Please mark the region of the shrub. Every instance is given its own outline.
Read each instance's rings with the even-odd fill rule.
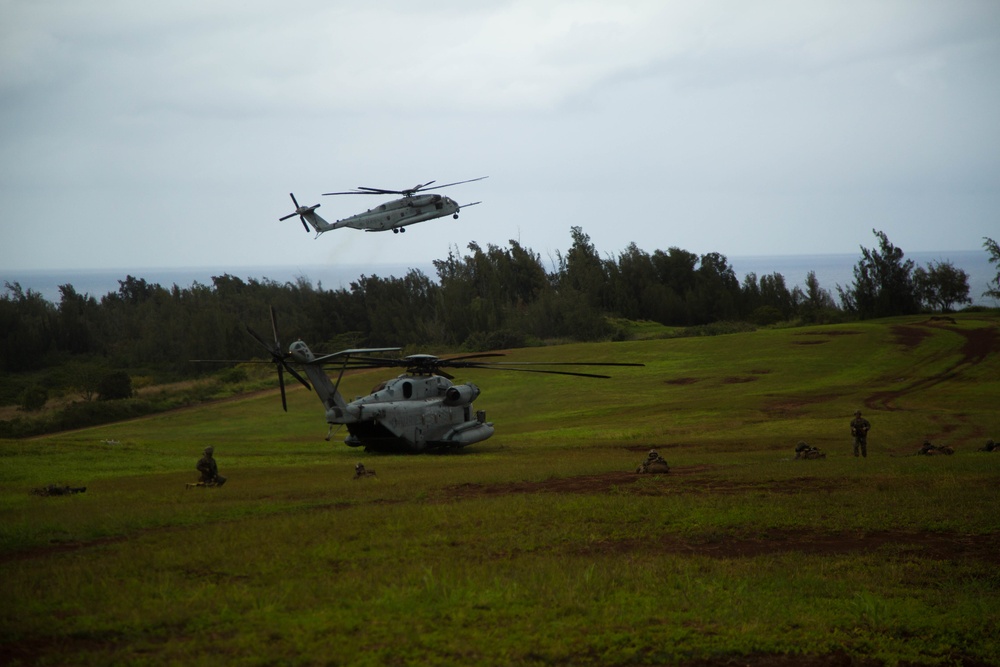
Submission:
[[[133,394],[132,384],[130,376],[125,371],[113,371],[104,375],[101,379],[98,385],[98,400],[104,401],[113,400],[119,400],[131,398]]]
[[[35,384],[30,386],[23,391],[20,398],[19,405],[22,410],[30,412],[41,410],[48,400],[48,392],[46,388],[40,385]]]

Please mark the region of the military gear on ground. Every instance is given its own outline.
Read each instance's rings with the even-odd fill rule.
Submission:
[[[68,485],[64,485],[50,484],[50,485],[38,488],[32,490],[31,493],[35,495],[46,496],[56,496],[69,495],[86,492],[86,487],[72,487]]]

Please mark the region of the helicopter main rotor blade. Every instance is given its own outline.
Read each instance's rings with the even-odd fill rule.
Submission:
[[[489,177],[487,176],[470,179],[436,186],[432,188],[427,188],[425,187],[431,183],[426,184],[419,189],[433,190],[439,189],[456,185],[461,184],[483,180]],[[432,184],[435,181],[431,181]]]
[[[439,189],[456,185],[483,180],[489,177],[485,176],[431,187],[427,187],[437,181],[433,180],[408,189],[398,190],[360,186],[353,191],[322,193],[326,195],[382,194],[383,195],[396,194],[403,195],[408,197],[419,192]]]
[[[342,192],[337,192],[321,193],[325,196],[336,195],[364,195],[387,194],[403,194],[402,191],[370,188],[360,188],[357,190]]]
[[[562,375],[606,379],[610,379],[611,376],[599,374],[565,371],[508,367],[502,367],[482,365],[470,364],[464,368],[504,371],[523,372]]]

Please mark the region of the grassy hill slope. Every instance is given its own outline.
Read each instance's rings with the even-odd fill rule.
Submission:
[[[498,427],[495,437],[452,456],[372,456],[323,438],[327,431],[319,401],[300,387],[289,391],[289,412],[281,412],[277,391],[113,425],[24,441],[0,441],[0,661],[4,664],[774,664],[1000,664],[1000,519],[1000,455],[977,452],[989,436],[1000,440],[1000,319],[994,314],[962,314],[952,321],[922,317],[708,337],[515,350],[509,360],[641,361],[646,367],[614,369],[611,381],[469,370],[464,377],[484,389],[477,404]],[[186,490],[202,448],[214,444],[226,487]],[[848,423],[857,408],[873,423],[867,460],[852,457]],[[651,447],[659,450],[673,467],[668,475],[633,474]],[[30,489],[55,482],[89,487],[85,494],[50,498],[29,495]],[[911,457],[925,439],[955,447],[955,456]],[[385,372],[346,379],[348,396],[366,393]],[[824,449],[826,460],[792,461],[799,439]],[[378,472],[374,479],[351,479],[358,459]]]

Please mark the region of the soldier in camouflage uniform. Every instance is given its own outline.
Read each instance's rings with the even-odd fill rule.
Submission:
[[[217,463],[213,456],[214,450],[213,446],[209,446],[204,449],[204,456],[196,463],[196,469],[202,474],[198,485],[207,486],[221,486],[226,482],[226,478],[219,475]]]
[[[368,470],[362,463],[358,462],[355,466],[355,470],[354,479],[370,476],[376,476],[376,472],[373,470]]]
[[[645,461],[636,469],[636,473],[668,473],[670,468],[666,460],[661,457],[656,450],[650,450]]]
[[[825,459],[826,455],[819,448],[808,445],[805,441],[800,441],[797,445],[795,449],[796,454],[795,459],[800,459],[804,460],[808,459],[812,460],[817,459]]]
[[[859,451],[862,457],[867,457],[867,434],[871,427],[870,422],[862,417],[861,411],[857,410],[854,414],[854,419],[850,422],[851,434],[854,439],[853,450],[854,456],[859,457]]]
[[[988,439],[984,447],[979,450],[981,451],[988,452],[992,452],[1000,450],[1000,445],[995,444],[994,440]]]
[[[929,456],[942,454],[947,455],[952,455],[955,450],[951,447],[946,445],[940,446],[936,446],[930,443],[930,441],[924,441],[922,448],[916,453],[919,455],[925,455]]]

